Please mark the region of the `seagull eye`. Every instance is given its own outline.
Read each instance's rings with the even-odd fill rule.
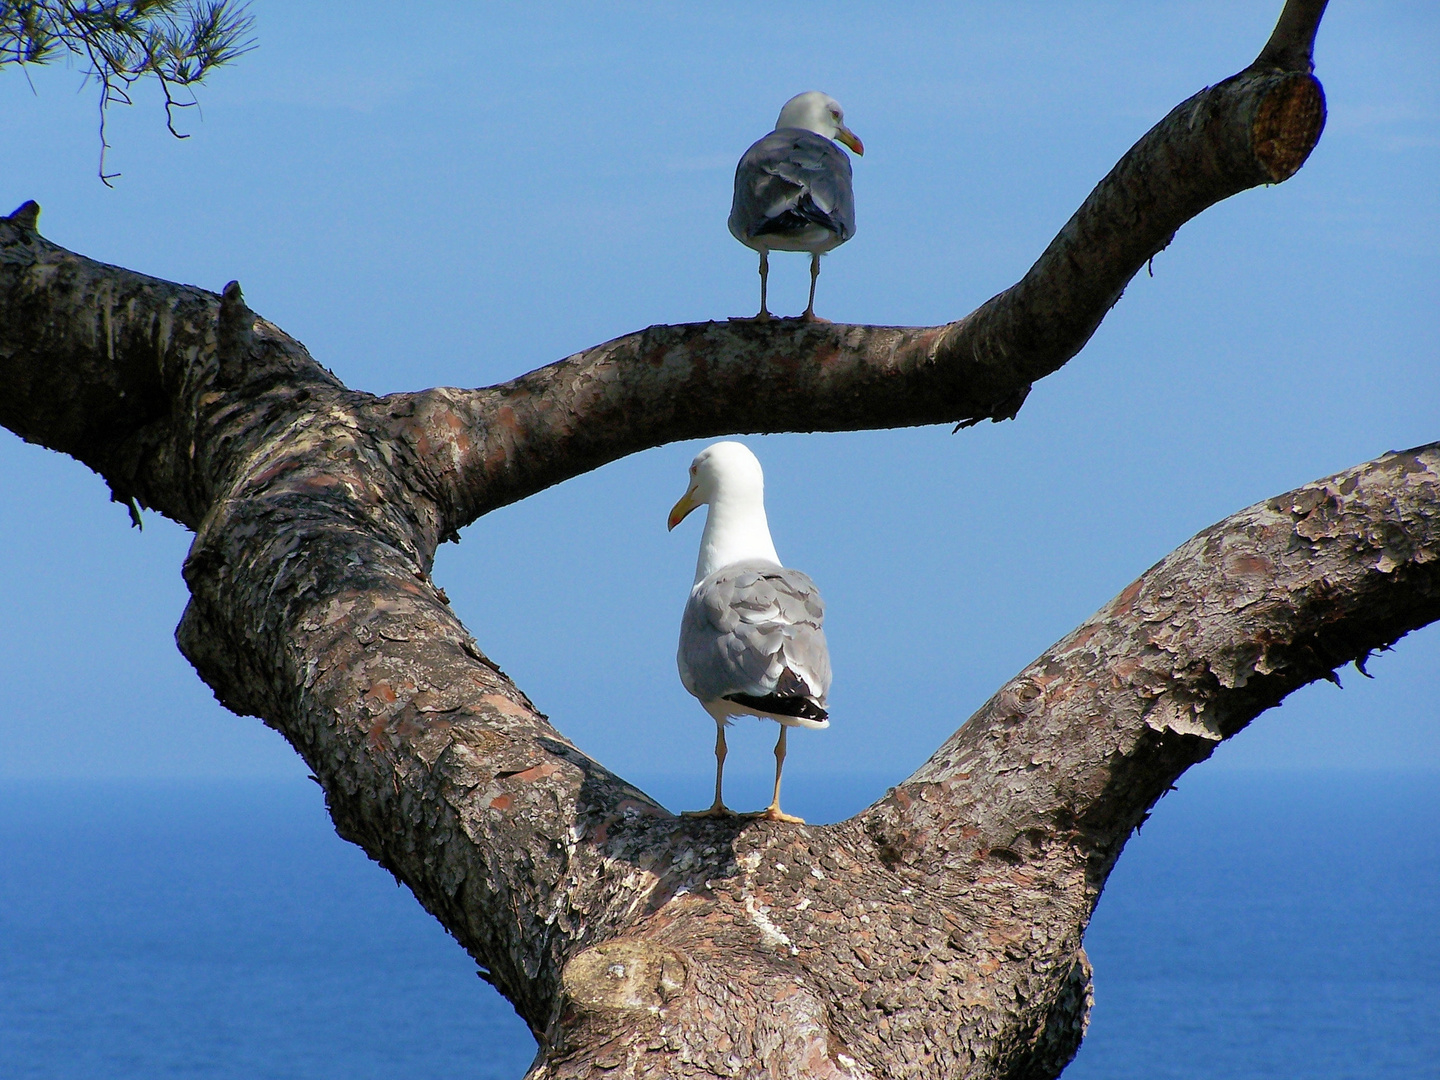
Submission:
[[[836,120],[840,120],[842,116],[841,112],[837,110],[831,110],[832,118]]]

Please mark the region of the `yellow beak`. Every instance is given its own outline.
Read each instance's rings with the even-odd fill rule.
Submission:
[[[863,156],[864,152],[863,143],[853,132],[843,125],[839,125],[836,136],[837,140],[846,146],[859,156]]]
[[[692,486],[670,510],[667,527],[667,531],[672,530],[687,516],[701,504],[694,499],[695,491]]]

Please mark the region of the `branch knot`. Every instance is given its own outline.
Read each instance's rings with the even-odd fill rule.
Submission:
[[[239,282],[232,279],[222,290],[217,321],[217,350],[219,362],[218,378],[222,384],[232,386],[242,381],[253,349],[255,313],[245,304]]]
[[[38,219],[41,208],[35,200],[27,200],[8,216],[5,220],[27,232],[38,234]]]

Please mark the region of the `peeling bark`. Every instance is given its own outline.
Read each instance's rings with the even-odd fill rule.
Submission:
[[[347,389],[284,333],[249,310],[236,282],[217,295],[93,262],[42,239],[33,202],[0,223],[0,423],[95,468],[119,498],[154,508],[197,532],[184,572],[192,597],[176,634],[179,646],[224,704],[281,730],[321,781],[336,828],[407,884],[527,1020],[541,1047],[530,1077],[1055,1077],[1076,1052],[1088,1017],[1091,972],[1080,941],[1106,878],[1131,831],[1177,776],[1290,692],[1440,616],[1440,445],[1389,455],[1238,513],[1189,541],[1005,686],[912,777],[854,819],[830,826],[678,818],[572,746],[480,650],[428,577],[437,544],[483,513],[625,454],[678,439],[731,432],[868,428],[1013,417],[1032,384],[1077,354],[1133,275],[1186,220],[1234,192],[1293,175],[1320,137],[1325,105],[1309,56],[1323,1],[1291,0],[1257,64],[1180,104],[1119,161],[1021,281],[957,323],[927,328],[733,323],[648,328],[496,387],[374,396]]]

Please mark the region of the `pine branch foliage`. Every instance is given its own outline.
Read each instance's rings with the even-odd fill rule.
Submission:
[[[149,77],[158,81],[164,96],[167,125],[176,138],[188,137],[175,127],[176,111],[196,104],[192,92],[187,100],[176,93],[200,83],[214,69],[230,62],[254,47],[252,18],[245,3],[221,0],[0,0],[0,65],[41,65],[74,58],[84,64],[84,74],[99,84],[101,179],[108,183],[115,175],[104,172],[106,113],[111,104],[132,104],[130,91],[134,84]]]

